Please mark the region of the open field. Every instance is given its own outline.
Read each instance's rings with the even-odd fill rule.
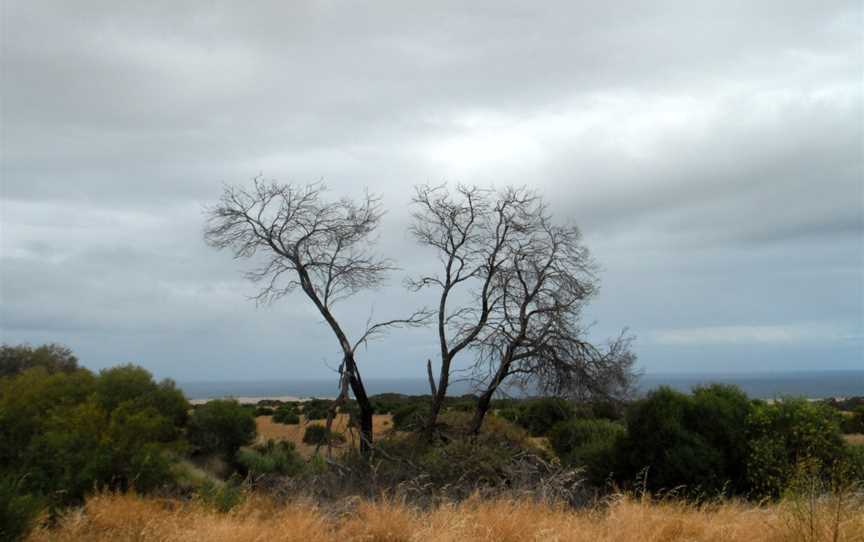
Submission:
[[[325,425],[326,420],[315,420],[309,421],[301,415],[299,424],[288,425],[272,422],[272,416],[260,416],[256,418],[259,443],[269,439],[290,441],[294,443],[297,449],[304,457],[308,458],[314,453],[315,447],[303,443],[302,439],[307,426],[311,424]],[[373,415],[373,431],[376,438],[392,430],[392,416],[389,414]],[[333,430],[344,433],[349,444],[352,440],[347,431],[348,421],[348,414],[338,414],[333,421]]]
[[[838,519],[832,502],[820,503],[812,514],[802,514],[790,505],[762,507],[734,502],[712,505],[699,508],[674,501],[653,504],[628,498],[616,498],[603,508],[579,511],[524,500],[466,501],[460,504],[448,504],[426,511],[417,510],[398,502],[350,501],[326,510],[307,502],[300,501],[279,505],[261,498],[251,498],[231,513],[219,514],[196,503],[142,498],[132,495],[108,495],[90,497],[85,509],[67,514],[56,528],[37,530],[27,539],[32,542],[110,541],[219,542],[223,541],[374,542],[422,541],[443,542],[470,541],[509,542],[537,541],[744,542],[830,541],[859,542],[864,540],[864,508],[844,508]]]

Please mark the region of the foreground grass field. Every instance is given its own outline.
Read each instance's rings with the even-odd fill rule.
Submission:
[[[856,542],[864,540],[864,511],[859,500],[794,501],[767,507],[732,502],[698,507],[674,501],[655,503],[624,497],[616,498],[593,510],[578,511],[522,500],[483,501],[476,499],[420,511],[398,502],[351,501],[326,509],[301,501],[278,505],[268,500],[252,497],[228,514],[219,514],[199,503],[145,498],[127,494],[105,494],[91,497],[84,508],[68,513],[54,529],[38,529],[27,539],[31,541],[208,541],[388,542],[409,541],[487,541],[494,542],[549,541],[742,542],[843,541]]]

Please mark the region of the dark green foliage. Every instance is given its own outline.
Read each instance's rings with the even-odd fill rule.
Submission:
[[[499,417],[508,421],[515,424],[521,425],[520,421],[525,409],[513,407],[507,407],[497,411],[494,413]]]
[[[859,484],[864,484],[864,444],[857,445],[849,445],[844,449],[845,456],[843,460],[848,470],[850,480]]]
[[[844,434],[860,434],[864,433],[864,406],[857,406],[854,410],[848,413],[844,413],[841,424],[841,429]]]
[[[266,443],[252,448],[242,448],[237,455],[237,462],[249,473],[255,475],[271,475],[294,476],[301,473],[304,469],[306,463],[296,450],[293,442],[268,440]]]
[[[170,481],[171,452],[177,450],[180,428],[176,424],[186,417],[176,413],[186,399],[171,386],[155,384],[146,371],[126,366],[120,372],[134,374],[139,385],[127,400],[105,401],[103,378],[118,374],[110,371],[95,377],[88,371],[81,369],[69,372],[51,372],[41,367],[27,370],[15,376],[0,379],[0,475],[19,476],[26,491],[47,496],[51,506],[80,502],[87,493],[97,487],[126,489],[134,485],[136,490],[144,492],[157,488]],[[142,374],[147,376],[146,380],[137,379]]]
[[[614,421],[623,420],[624,414],[624,408],[621,402],[609,400],[597,400],[589,403],[591,409],[592,417]]]
[[[725,490],[740,492],[744,490],[743,459],[747,454],[746,423],[750,405],[745,395],[734,387],[721,386],[697,389],[691,397],[663,386],[631,406],[627,413],[627,435],[616,444],[617,475],[621,483],[632,481],[642,470],[647,469],[645,484],[651,491],[668,490],[682,486],[691,494],[716,494]]]
[[[424,426],[428,419],[430,411],[430,407],[428,403],[425,402],[421,403],[412,403],[406,404],[396,409],[393,414],[393,427],[399,431],[416,431],[420,429]]]
[[[319,420],[324,419],[328,416],[329,410],[332,404],[331,400],[317,399],[313,398],[303,403],[303,408],[302,413],[307,420]]]
[[[793,477],[797,466],[805,462],[817,465],[826,473],[844,454],[844,443],[840,432],[839,413],[824,404],[811,402],[804,399],[788,398],[770,404],[760,403],[754,409],[748,420],[749,446],[747,461],[747,477],[752,493],[756,496],[778,496]]]
[[[619,439],[623,438],[626,432],[622,424],[603,419],[577,419],[558,423],[551,431],[549,435],[549,443],[564,463],[571,466],[583,466],[586,470],[586,474],[590,482],[596,485],[601,485],[614,470],[613,454],[615,445]]]
[[[232,459],[240,447],[253,441],[256,435],[256,426],[253,413],[246,409],[235,400],[213,400],[195,410],[189,420],[188,435],[189,441],[196,446],[204,453],[220,453],[227,459]]]
[[[518,423],[528,430],[532,436],[545,436],[551,429],[555,425],[560,422],[569,420],[574,417],[574,411],[572,405],[563,399],[550,397],[531,400],[518,419]]]
[[[16,541],[24,538],[34,525],[35,521],[44,508],[44,504],[42,500],[32,495],[24,494],[22,480],[9,477],[0,477],[0,541]]]
[[[311,445],[324,445],[329,444],[333,445],[341,443],[345,441],[345,437],[341,433],[334,431],[328,431],[325,426],[317,424],[314,424],[307,426],[303,438],[303,443]]]
[[[47,344],[35,348],[29,345],[18,345],[14,346],[5,344],[0,347],[0,377],[16,375],[26,370],[38,367],[45,369],[48,373],[65,372],[73,372],[78,369],[77,358],[70,349],[58,344]]]
[[[383,393],[371,397],[370,400],[374,408],[375,414],[391,414],[400,408],[408,404],[412,404],[429,403],[431,397],[427,396],[411,396],[395,393]]]
[[[274,408],[267,406],[256,406],[254,413],[255,417],[264,416],[272,416],[275,412]]]
[[[178,427],[185,425],[188,414],[189,405],[182,393],[171,380],[164,380],[158,384],[153,381],[152,374],[143,368],[132,365],[122,365],[100,371],[96,384],[95,399],[101,408],[107,412],[111,412],[122,403],[130,402],[140,409],[152,407],[161,415],[171,420],[174,425]]]
[[[283,405],[276,410],[273,414],[272,420],[277,423],[295,425],[300,423],[300,419],[296,410],[293,406]]]
[[[356,401],[352,400],[347,401],[339,407],[339,413],[348,415],[350,420],[354,420],[355,421],[359,420],[360,412],[359,406]]]

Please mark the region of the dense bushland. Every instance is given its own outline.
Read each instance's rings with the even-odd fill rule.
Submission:
[[[318,456],[303,458],[291,442],[256,442],[255,414],[270,415],[288,424],[326,417],[334,403],[324,399],[298,404],[269,401],[253,406],[222,399],[192,408],[171,381],[156,382],[145,369],[127,364],[95,373],[65,362],[71,354],[59,347],[41,353],[40,362],[30,362],[32,349],[17,349],[26,360],[6,364],[17,369],[0,379],[0,517],[6,538],[21,536],[40,517],[59,517],[66,506],[82,504],[93,491],[113,490],[191,496],[227,512],[258,491],[280,498],[300,493],[324,503],[355,495],[373,499],[390,494],[422,507],[476,496],[514,495],[585,507],[614,488],[638,492],[669,493],[706,502],[721,496],[788,501],[804,485],[824,493],[850,492],[864,479],[864,447],[845,443],[842,432],[860,413],[842,411],[830,403],[791,398],[768,402],[752,400],[735,387],[717,385],[698,388],[688,395],[663,387],[630,404],[611,402],[575,402],[554,398],[496,400],[477,434],[472,429],[472,395],[446,400],[431,439],[423,426],[430,398],[388,394],[369,398],[376,409],[393,413],[393,427],[377,439],[370,459],[356,450],[356,411],[350,401],[338,407],[352,419],[345,434],[328,431],[320,421],[305,426],[304,442],[320,447]]]

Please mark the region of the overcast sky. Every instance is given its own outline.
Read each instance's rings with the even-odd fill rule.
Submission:
[[[300,294],[262,308],[247,299],[255,289],[241,278],[247,264],[204,246],[202,206],[216,201],[224,183],[246,183],[256,174],[291,183],[324,179],[335,196],[360,194],[365,186],[382,195],[388,209],[378,249],[403,264],[387,288],[336,307],[355,333],[371,313],[384,319],[426,302],[400,288],[405,274],[431,257],[407,237],[408,203],[413,184],[442,181],[538,187],[552,203],[556,217],[577,222],[601,268],[601,289],[587,316],[597,340],[630,327],[641,367],[652,372],[720,372],[864,368],[864,25],[860,1],[581,2],[337,2],[115,2],[6,0],[2,17],[2,191],[0,197],[0,338],[6,343],[66,343],[92,369],[130,361],[179,380],[326,378],[339,360],[336,343]],[[359,355],[366,377],[420,376],[437,340],[432,329],[394,333]]]

